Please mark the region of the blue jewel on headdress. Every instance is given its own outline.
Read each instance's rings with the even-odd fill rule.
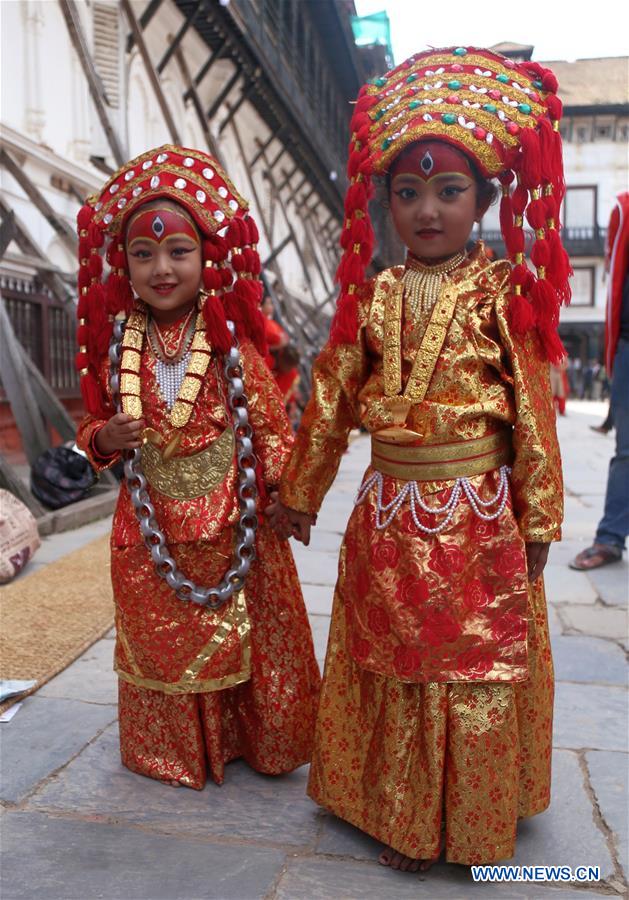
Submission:
[[[162,220],[159,215],[156,215],[151,225],[152,230],[155,235],[158,239],[162,236],[165,230],[165,226]]]
[[[420,162],[420,166],[424,174],[429,175],[434,167],[434,161],[430,153],[430,151],[426,151]]]

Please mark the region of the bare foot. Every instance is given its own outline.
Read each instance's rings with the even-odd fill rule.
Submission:
[[[181,787],[181,783],[179,781],[175,780],[172,780],[166,783],[170,784],[169,785],[177,788]]]
[[[419,871],[422,860],[414,859],[404,855],[390,848],[386,848],[380,855],[378,860],[381,865],[390,867],[401,871],[414,872]]]
[[[379,863],[401,871],[414,872],[420,871],[427,872],[440,858],[445,847],[445,837],[442,835],[438,852],[434,857],[427,859],[414,859],[404,855],[388,847],[383,851],[379,857]]]

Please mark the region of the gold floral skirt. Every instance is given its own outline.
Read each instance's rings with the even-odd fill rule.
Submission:
[[[259,772],[278,775],[310,761],[320,681],[308,620],[294,563],[287,543],[280,543],[266,525],[260,527],[257,543],[258,558],[252,566],[243,595],[216,613],[177,599],[155,572],[144,545],[112,549],[112,569],[117,627],[116,666],[119,676],[119,713],[121,760],[130,770],[161,780],[174,780],[201,790],[208,774],[217,784],[223,781],[225,763],[240,756]],[[170,546],[172,554],[186,575],[203,584],[218,581],[229,562],[231,538],[226,541]]]
[[[444,831],[447,861],[466,865],[488,863],[513,856],[518,818],[538,814],[549,805],[552,737],[553,677],[543,582],[540,578],[530,592],[528,636],[529,680],[517,683],[408,683],[363,669],[352,658],[347,645],[344,585],[341,577],[336,591],[308,791],[313,800],[383,843],[412,858],[430,858],[437,855]]]

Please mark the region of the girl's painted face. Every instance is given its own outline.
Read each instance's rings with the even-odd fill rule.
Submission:
[[[396,159],[391,167],[390,210],[397,233],[409,250],[418,258],[433,262],[448,258],[465,248],[475,222],[481,218],[486,209],[479,208],[476,180],[465,156],[444,142],[436,141],[425,141],[414,144]]]
[[[128,224],[126,236],[126,250],[130,279],[137,294],[150,308],[156,321],[165,324],[175,321],[194,305],[200,288],[203,264],[200,237],[194,224],[185,211],[176,205],[167,201],[155,201],[137,211]]]

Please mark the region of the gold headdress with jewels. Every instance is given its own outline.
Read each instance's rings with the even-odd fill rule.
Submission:
[[[465,154],[484,178],[497,178],[503,187],[500,214],[501,231],[512,266],[509,311],[511,325],[517,333],[537,328],[548,360],[558,360],[564,352],[557,333],[560,304],[570,301],[570,264],[559,234],[559,212],[565,189],[559,122],[563,107],[556,94],[557,80],[551,71],[534,62],[515,62],[489,50],[467,47],[455,47],[416,54],[382,76],[369,81],[360,91],[352,118],[348,168],[349,185],[345,202],[345,221],[341,236],[343,255],[337,274],[341,291],[331,331],[332,343],[353,342],[357,331],[357,293],[364,282],[365,270],[372,258],[374,238],[368,210],[373,176],[386,174],[392,161],[412,143],[427,139],[446,141]],[[525,264],[525,217],[536,236],[530,254],[535,273]]]
[[[201,235],[204,262],[203,285],[207,296],[202,307],[208,344],[219,353],[226,353],[233,342],[226,321],[234,321],[238,337],[250,338],[261,352],[265,352],[264,323],[259,307],[262,293],[259,256],[257,251],[258,231],[245,200],[239,195],[223,169],[213,157],[203,152],[171,145],[165,145],[136,157],[116,172],[107,182],[99,195],[90,197],[77,215],[79,242],[78,352],[75,364],[81,375],[81,388],[87,410],[95,414],[101,410],[103,400],[98,383],[98,371],[101,358],[107,351],[115,317],[121,313],[128,316],[134,305],[124,246],[125,230],[131,214],[142,205],[157,198],[168,198],[180,205],[191,215]],[[107,242],[105,258],[110,271],[104,280],[104,261],[101,252]]]

